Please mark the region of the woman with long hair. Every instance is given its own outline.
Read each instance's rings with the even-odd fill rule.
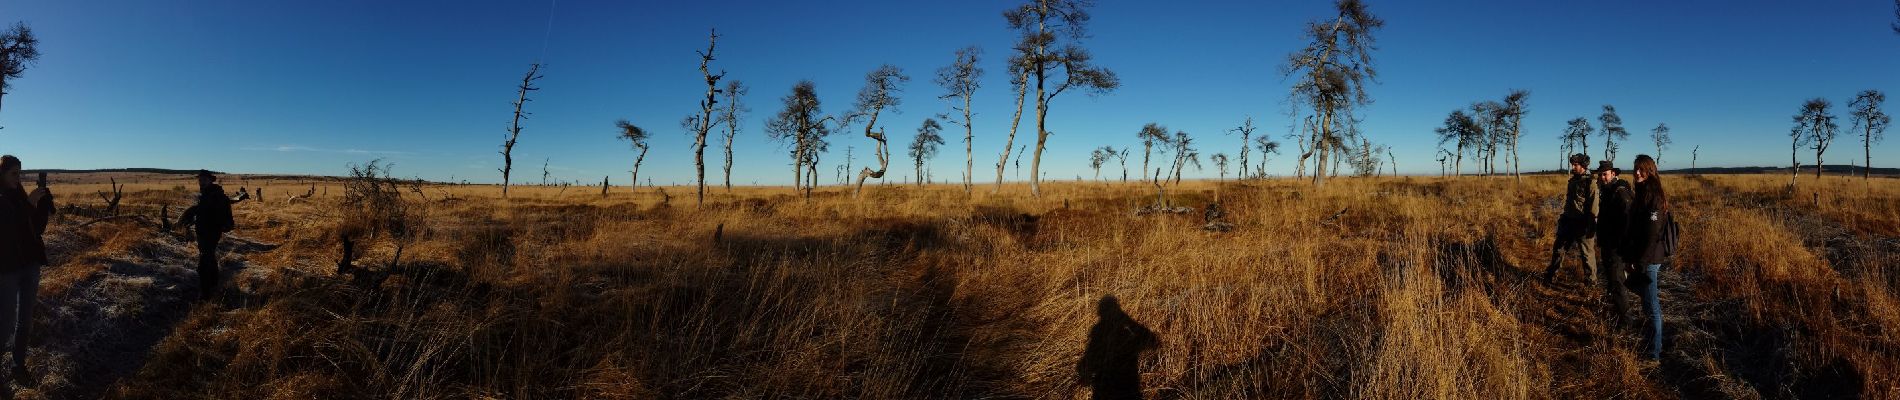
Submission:
[[[1638,155],[1634,162],[1634,198],[1629,210],[1630,223],[1627,227],[1626,243],[1622,248],[1621,257],[1628,262],[1628,274],[1635,281],[1649,325],[1645,332],[1649,345],[1646,353],[1650,359],[1659,359],[1662,345],[1662,316],[1658,288],[1659,272],[1667,261],[1664,229],[1671,220],[1670,204],[1654,159],[1648,155]],[[1639,275],[1635,269],[1642,265],[1643,271]]]
[[[0,156],[0,336],[6,336],[13,345],[7,348],[14,353],[14,361],[10,375],[25,384],[26,333],[32,322],[31,308],[36,302],[40,270],[47,262],[46,250],[41,235],[45,222],[30,202],[22,184],[20,160],[12,155]],[[0,396],[11,397],[11,393],[4,383],[0,383]]]

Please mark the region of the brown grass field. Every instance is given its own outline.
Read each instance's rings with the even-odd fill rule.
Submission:
[[[100,176],[56,175],[53,189],[76,207],[47,234],[54,264],[45,271],[32,367],[40,384],[20,391],[23,398],[872,398],[1084,398],[1138,376],[1141,396],[1162,399],[1297,398],[1490,399],[1564,398],[1900,398],[1900,184],[1895,180],[1805,176],[1791,193],[1785,175],[1665,176],[1684,231],[1684,253],[1663,276],[1666,348],[1660,363],[1642,360],[1637,330],[1609,325],[1600,290],[1569,273],[1552,286],[1535,279],[1549,259],[1562,177],[1332,179],[1323,189],[1289,179],[1187,183],[1167,189],[1171,201],[1196,212],[1136,215],[1136,208],[1155,202],[1153,186],[1133,183],[1053,182],[1037,200],[1020,184],[966,196],[959,185],[871,186],[860,200],[843,187],[822,187],[807,201],[785,188],[712,189],[704,207],[694,206],[690,187],[656,189],[517,187],[506,201],[493,186],[430,186],[404,195],[419,215],[418,238],[394,267],[386,239],[363,243],[355,264],[369,272],[338,275],[339,235],[356,229],[337,181],[325,181],[313,200],[287,201],[309,187],[299,180],[227,177],[226,188],[265,186],[265,198],[236,205],[239,227],[226,241],[224,299],[196,305],[192,246],[151,223],[165,206],[172,217],[192,196],[183,177],[129,176],[124,214],[148,215],[77,226],[98,215]],[[1233,231],[1207,232],[1199,208],[1219,198]],[[1080,371],[1100,371],[1085,385]]]

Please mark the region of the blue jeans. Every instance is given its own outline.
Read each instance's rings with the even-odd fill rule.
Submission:
[[[1662,330],[1663,318],[1659,299],[1658,282],[1658,275],[1662,264],[1651,264],[1646,266],[1645,271],[1647,278],[1647,283],[1641,287],[1640,293],[1643,310],[1649,317],[1649,329],[1645,332],[1649,342],[1648,355],[1651,359],[1659,359],[1662,346]]]
[[[0,338],[9,339],[0,342],[11,343],[6,349],[13,353],[12,367],[16,369],[24,368],[31,325],[33,320],[32,310],[37,304],[37,292],[40,280],[41,266],[28,266],[0,275],[0,330]]]

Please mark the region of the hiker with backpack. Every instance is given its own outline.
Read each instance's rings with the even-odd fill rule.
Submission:
[[[178,225],[191,227],[195,231],[199,256],[198,270],[201,284],[201,301],[209,301],[217,291],[219,278],[217,247],[223,235],[235,227],[231,205],[236,202],[226,195],[221,186],[216,183],[217,177],[207,170],[200,170],[197,175],[200,191],[196,204],[183,212]]]
[[[1662,326],[1663,320],[1658,288],[1660,271],[1675,253],[1679,234],[1672,215],[1670,203],[1657,169],[1655,160],[1648,155],[1638,155],[1634,163],[1635,188],[1633,200],[1630,206],[1630,223],[1619,256],[1628,263],[1629,285],[1638,292],[1642,300],[1642,307],[1649,323],[1645,333],[1649,345],[1646,354],[1652,360],[1659,359],[1662,345]],[[1636,269],[1638,265],[1643,266],[1640,273]]]
[[[49,261],[42,236],[52,204],[50,191],[37,190],[33,196],[25,191],[21,182],[21,160],[11,155],[0,156],[0,336],[8,336],[14,354],[10,377],[24,385],[28,383],[25,367],[27,333],[32,321],[30,312],[37,301],[37,290],[40,279],[40,270]],[[0,382],[0,397],[11,398],[11,393],[6,384]]]

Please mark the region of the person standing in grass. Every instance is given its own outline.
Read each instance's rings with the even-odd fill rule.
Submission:
[[[221,186],[216,183],[217,177],[206,170],[199,170],[197,177],[200,187],[200,192],[195,205],[184,211],[178,224],[180,226],[190,226],[195,230],[196,242],[199,254],[198,270],[200,277],[200,301],[209,301],[218,290],[219,278],[217,247],[224,233],[229,231],[235,226],[231,206],[235,202],[226,195]]]
[[[1625,240],[1619,255],[1632,264],[1628,266],[1632,280],[1642,299],[1642,307],[1649,323],[1645,335],[1649,345],[1646,354],[1652,360],[1660,358],[1662,343],[1662,326],[1663,320],[1658,292],[1659,272],[1668,259],[1665,229],[1672,219],[1670,204],[1654,159],[1647,155],[1638,155],[1634,162],[1634,195],[1630,210],[1630,222]],[[1634,269],[1638,265],[1644,266],[1640,274]]]
[[[1599,267],[1597,271],[1610,305],[1609,318],[1612,323],[1620,326],[1626,324],[1627,301],[1622,284],[1626,278],[1622,260],[1616,252],[1622,245],[1629,220],[1629,207],[1634,195],[1630,184],[1620,178],[1620,170],[1614,167],[1611,160],[1602,160],[1594,171],[1597,175],[1600,194],[1596,234]]]
[[[39,271],[47,262],[45,246],[40,234],[44,229],[45,221],[31,202],[21,182],[21,160],[11,155],[0,156],[0,335],[9,336],[14,354],[11,376],[22,383],[26,381],[24,363],[25,358],[26,326],[31,325],[31,315],[20,310],[29,310],[36,302]],[[11,398],[11,392],[5,384],[0,384],[0,397]]]
[[[1550,262],[1542,278],[1546,284],[1553,282],[1555,273],[1560,269],[1566,251],[1575,249],[1584,263],[1582,279],[1588,283],[1590,274],[1596,267],[1595,247],[1590,239],[1594,236],[1596,191],[1588,169],[1589,156],[1579,153],[1569,156],[1569,169],[1572,174],[1568,182],[1562,213],[1557,223],[1556,240],[1552,248]]]

